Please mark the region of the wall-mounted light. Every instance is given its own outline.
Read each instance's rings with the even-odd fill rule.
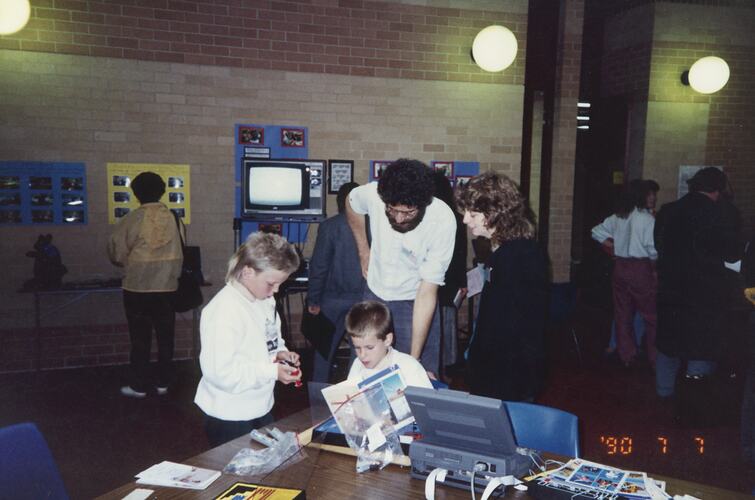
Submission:
[[[497,25],[493,25],[485,28],[478,33],[474,40],[472,47],[472,57],[476,64],[485,71],[496,72],[503,70],[512,64],[516,56],[518,46],[515,35],[507,28]]]
[[[28,22],[30,15],[30,4],[28,0],[2,0],[0,3],[0,35],[9,35],[20,31]]]
[[[684,85],[689,85],[696,91],[703,94],[712,94],[722,89],[728,81],[730,74],[729,66],[724,59],[714,56],[707,56],[698,60],[691,66],[689,70],[682,73],[681,80]]]

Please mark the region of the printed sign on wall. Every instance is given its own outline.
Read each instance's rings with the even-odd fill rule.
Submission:
[[[190,189],[190,165],[163,164],[128,163],[107,163],[108,210],[109,223],[113,224],[131,211],[139,207],[139,202],[134,195],[130,187],[131,182],[140,172],[153,172],[161,176],[166,185],[166,191],[160,201],[180,217],[182,217],[185,224],[190,224],[191,220]]]

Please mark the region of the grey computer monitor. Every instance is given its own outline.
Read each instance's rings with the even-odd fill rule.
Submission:
[[[424,442],[450,448],[497,456],[515,453],[516,443],[511,424],[503,402],[496,399],[472,395],[466,392],[443,389],[438,390],[415,387],[407,387],[405,394]]]

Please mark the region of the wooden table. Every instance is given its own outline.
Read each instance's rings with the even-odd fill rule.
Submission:
[[[282,467],[265,476],[249,476],[245,477],[223,474],[204,491],[140,485],[132,482],[98,497],[103,500],[120,499],[136,488],[148,488],[156,491],[150,499],[213,499],[237,481],[302,489],[306,490],[307,499],[367,499],[424,499],[424,481],[411,478],[407,467],[390,465],[382,470],[363,473],[355,472],[355,457],[308,446],[305,450],[306,458],[287,467]],[[689,494],[705,500],[751,500],[752,496],[701,484],[650,474],[657,479],[666,481],[667,492],[671,494]],[[221,471],[241,448],[258,447],[246,435],[187,460],[183,463]],[[303,431],[310,426],[309,410],[305,410],[276,422],[275,426],[282,430]],[[470,498],[470,491],[437,484],[435,495],[437,500]],[[532,499],[527,493],[507,487],[505,499]]]

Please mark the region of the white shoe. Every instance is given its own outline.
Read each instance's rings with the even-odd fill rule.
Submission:
[[[157,386],[156,389],[156,394],[161,396],[164,395],[168,394],[168,388],[166,385],[165,387]]]
[[[119,390],[123,396],[140,399],[146,397],[146,392],[139,392],[135,390],[130,386],[124,386]]]

